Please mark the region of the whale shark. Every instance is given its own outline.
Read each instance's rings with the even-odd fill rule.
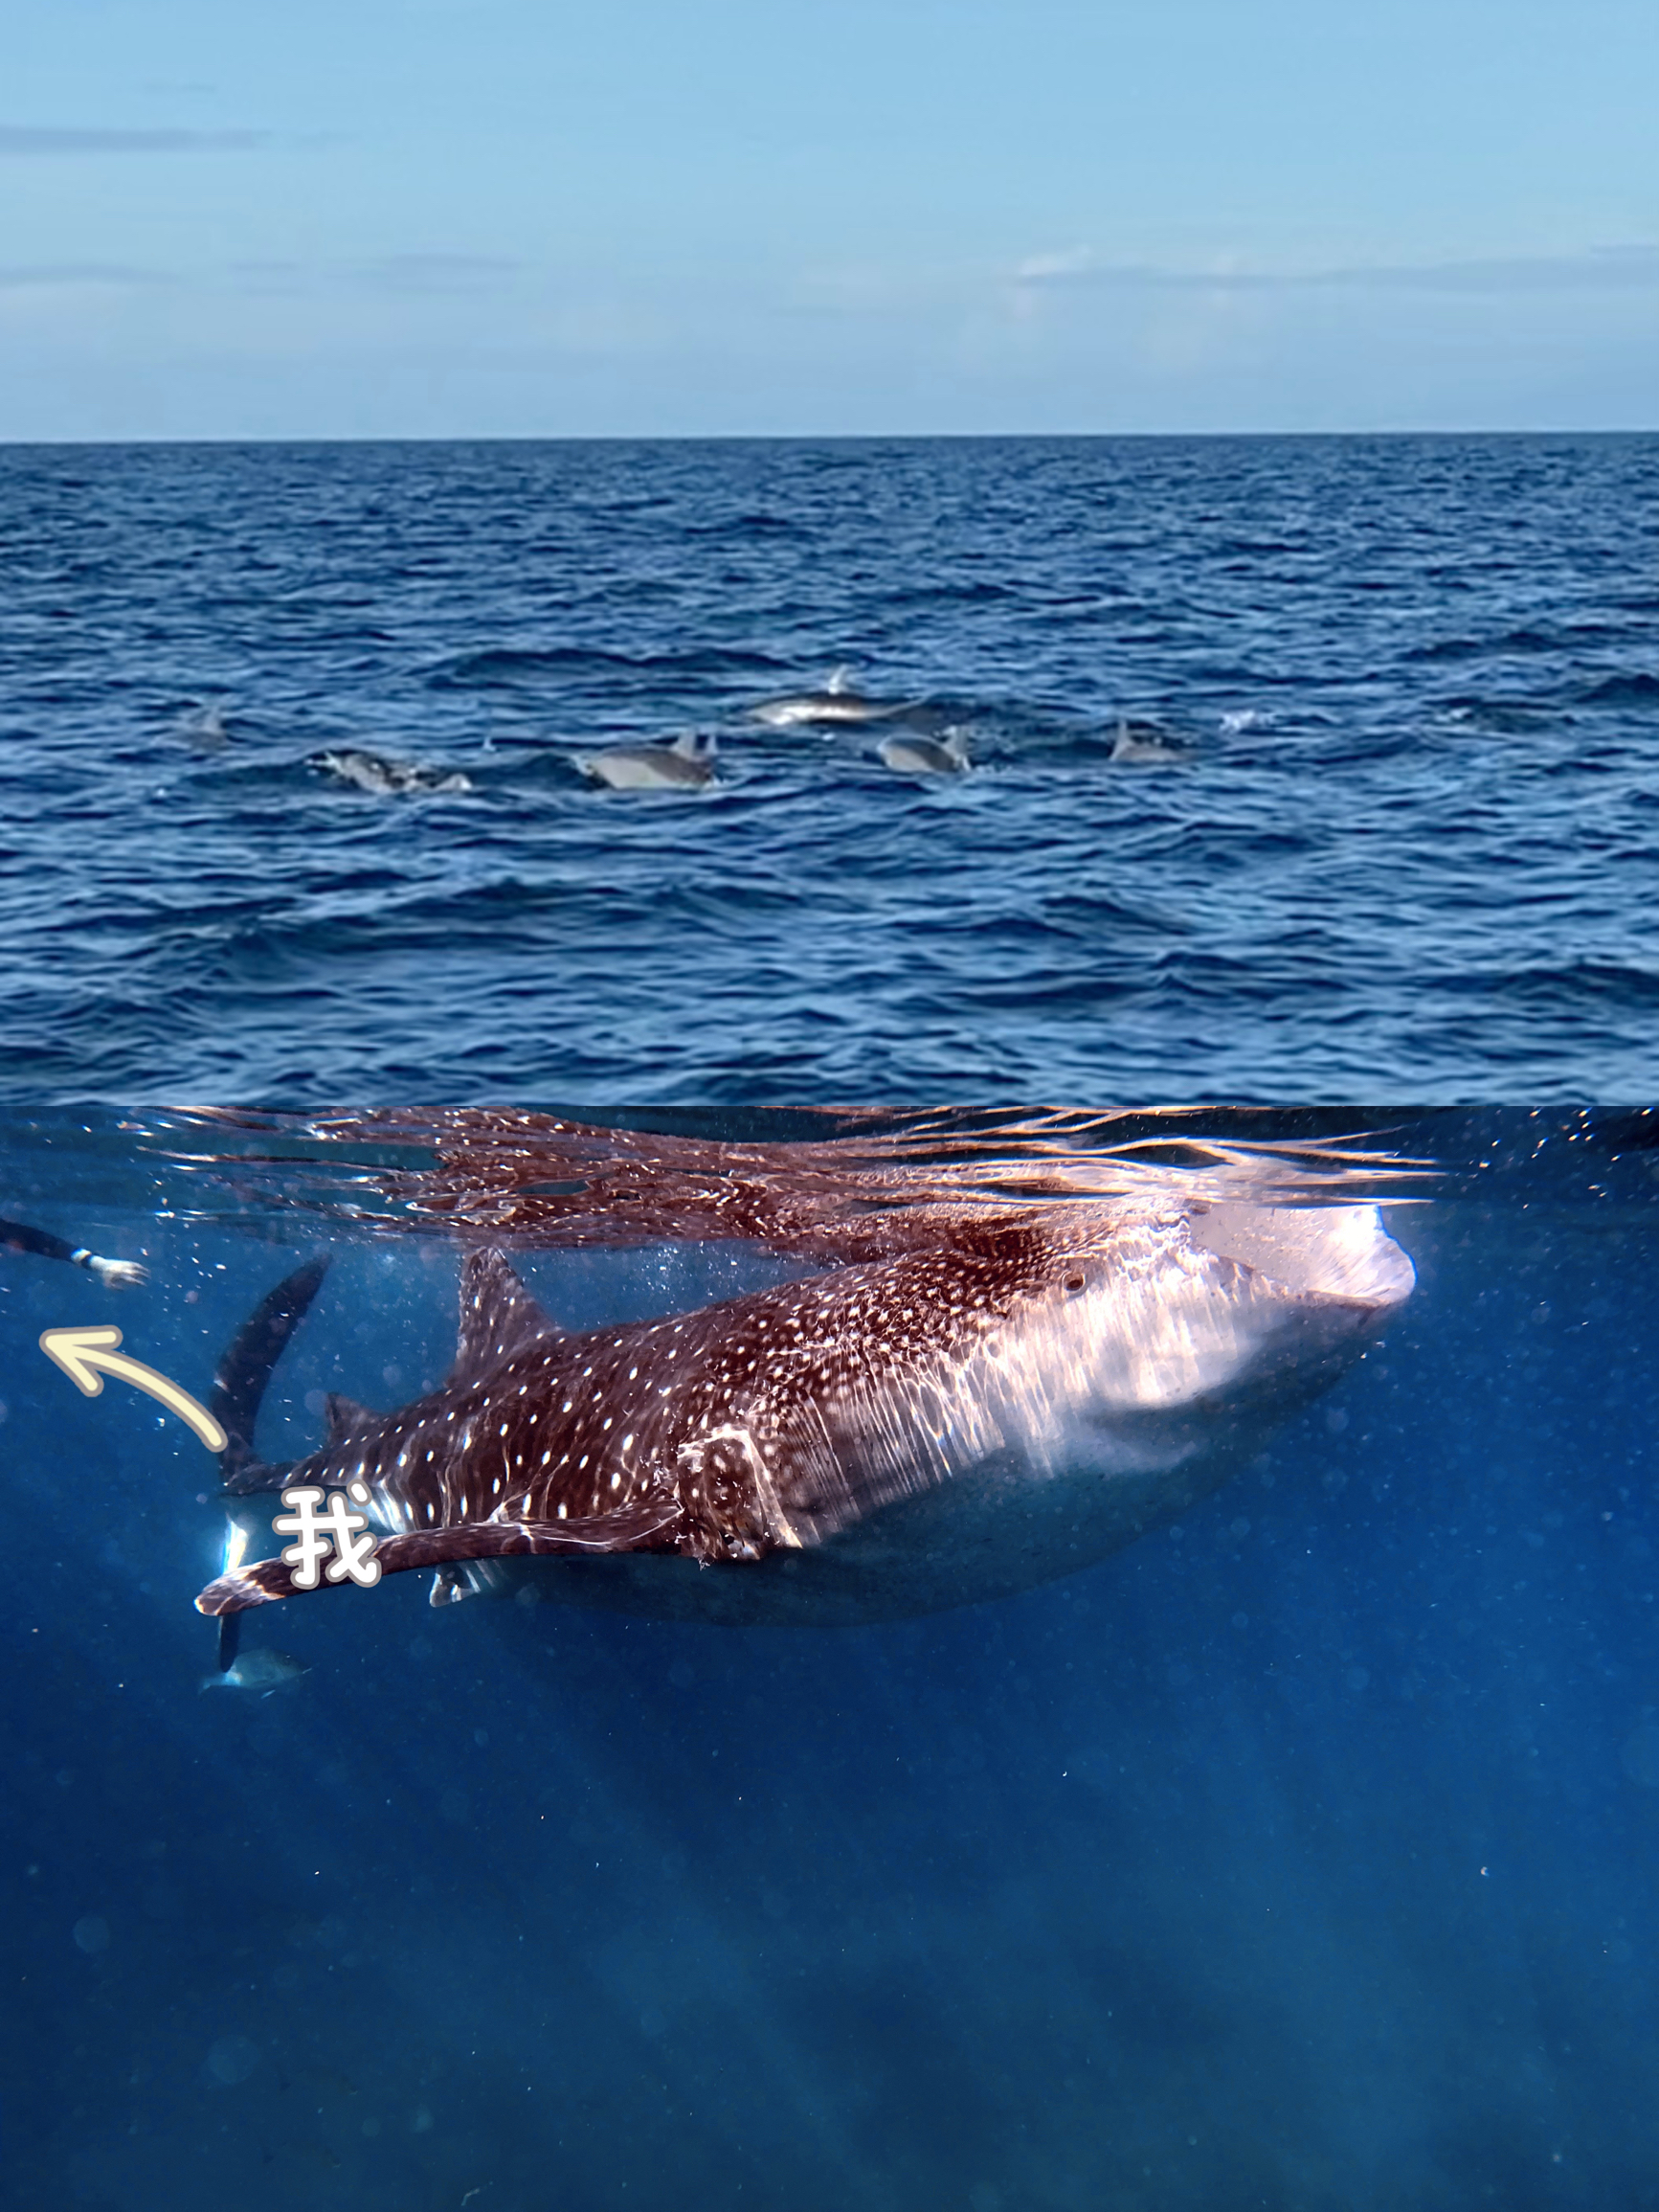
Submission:
[[[1278,1206],[1149,1193],[935,1224],[926,1246],[821,1271],[699,1309],[595,1330],[563,1331],[534,1300],[499,1248],[475,1249],[463,1257],[456,1363],[442,1386],[386,1414],[330,1396],[322,1448],[284,1467],[258,1460],[253,1432],[268,1376],[324,1280],[319,1261],[280,1282],[232,1343],[216,1377],[212,1408],[226,1432],[223,1490],[238,1507],[300,1484],[349,1491],[377,1533],[380,1573],[432,1569],[435,1605],[495,1589],[666,1618],[833,1624],[909,1616],[1014,1593],[1090,1565],[1179,1515],[1227,1478],[1287,1415],[1338,1380],[1413,1289],[1414,1270],[1373,1205]],[[239,1559],[195,1600],[229,1632],[238,1612],[302,1593],[284,1558]]]

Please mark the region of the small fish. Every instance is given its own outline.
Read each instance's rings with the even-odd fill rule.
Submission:
[[[376,796],[470,792],[476,787],[465,775],[392,758],[361,749],[325,750],[308,756],[307,765],[332,776],[335,779]]]
[[[716,741],[712,734],[697,733],[681,737],[670,745],[617,746],[594,753],[572,756],[576,766],[584,775],[614,789],[657,789],[706,785],[713,779]]]
[[[955,728],[946,731],[942,741],[917,734],[890,735],[881,741],[876,750],[885,766],[899,774],[947,775],[963,773],[972,766],[963,733]]]
[[[258,1690],[264,1697],[313,1670],[310,1666],[288,1654],[275,1650],[256,1649],[243,1654],[228,1668],[205,1677],[201,1684],[202,1691],[216,1687]]]

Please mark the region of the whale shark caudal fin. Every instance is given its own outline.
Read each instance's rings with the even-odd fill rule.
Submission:
[[[584,1519],[437,1527],[382,1540],[374,1553],[383,1573],[515,1554],[560,1554],[670,1547],[682,1517],[678,1502],[669,1499]],[[298,1270],[274,1289],[240,1329],[220,1363],[210,1402],[229,1439],[220,1459],[224,1489],[235,1496],[280,1490],[287,1469],[259,1462],[254,1452],[254,1430],[260,1403],[275,1366],[320,1287],[328,1263],[320,1259]],[[469,1253],[461,1269],[457,1352],[450,1387],[465,1388],[527,1347],[561,1334],[499,1250]],[[229,1567],[197,1599],[198,1610],[220,1620],[218,1666],[225,1673],[236,1660],[240,1611],[294,1593],[292,1571],[282,1559]],[[342,1393],[328,1393],[323,1406],[328,1447],[339,1446],[381,1418]]]
[[[294,1331],[311,1304],[327,1270],[327,1259],[317,1259],[300,1268],[279,1284],[242,1325],[222,1357],[210,1393],[209,1410],[226,1433],[227,1444],[220,1456],[221,1480],[225,1491],[239,1494],[280,1487],[280,1470],[261,1466],[254,1452],[254,1433],[258,1409],[272,1372]]]
[[[684,1516],[678,1501],[669,1499],[623,1506],[613,1513],[561,1521],[474,1524],[436,1528],[382,1539],[373,1553],[383,1574],[438,1567],[465,1561],[506,1556],[552,1556],[672,1549]],[[195,1599],[197,1611],[223,1622],[249,1608],[298,1594],[291,1567],[280,1558],[253,1563],[221,1575]],[[325,1577],[317,1584],[320,1589],[333,1588]]]

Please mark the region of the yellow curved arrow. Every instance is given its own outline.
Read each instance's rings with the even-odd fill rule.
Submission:
[[[179,1387],[154,1369],[118,1349],[123,1341],[121,1329],[112,1325],[47,1329],[39,1337],[40,1347],[87,1397],[101,1394],[104,1373],[132,1383],[163,1403],[189,1425],[210,1451],[222,1452],[228,1441],[224,1431],[209,1412]]]

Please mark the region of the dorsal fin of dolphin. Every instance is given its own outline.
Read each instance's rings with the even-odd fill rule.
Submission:
[[[669,749],[684,757],[697,759],[713,757],[717,751],[717,739],[712,732],[691,732],[679,736]]]
[[[453,1386],[467,1386],[532,1343],[561,1334],[500,1251],[492,1248],[469,1253],[462,1266],[460,1290],[458,1345],[450,1381]]]
[[[298,1324],[307,1311],[326,1273],[328,1261],[320,1257],[296,1270],[271,1292],[238,1330],[220,1362],[209,1399],[209,1410],[224,1431],[228,1441],[220,1456],[221,1480],[226,1491],[241,1493],[280,1486],[272,1479],[280,1471],[262,1466],[254,1451],[254,1433],[258,1410],[272,1371]]]

